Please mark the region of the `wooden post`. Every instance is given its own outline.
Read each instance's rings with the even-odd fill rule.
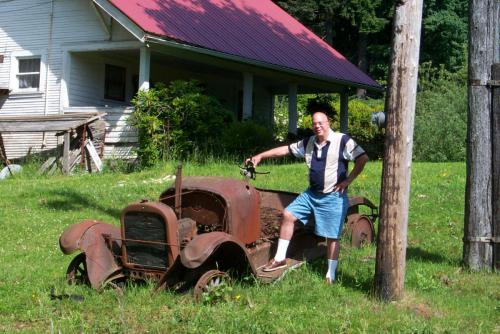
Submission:
[[[387,121],[380,207],[380,219],[376,257],[375,292],[378,297],[386,301],[402,299],[404,291],[404,283],[410,184],[414,118],[415,110],[421,23],[422,9],[422,0],[408,0],[396,2],[393,29],[392,54],[385,107],[387,114]]]
[[[493,261],[492,232],[492,160],[491,111],[491,92],[487,84],[491,77],[491,67],[498,52],[498,36],[497,32],[498,8],[498,1],[471,0],[469,4],[469,66],[468,105],[467,156],[465,201],[463,261],[464,265],[473,270],[491,270]]]
[[[6,153],[4,144],[2,135],[0,132],[0,159],[3,164],[8,167],[10,163],[8,159],[7,160],[7,155]]]
[[[345,91],[340,94],[340,132],[347,134],[348,132],[348,106],[349,96],[347,91]]]
[[[243,105],[242,120],[251,120],[253,116],[253,74],[246,72],[243,75]]]
[[[492,116],[493,162],[492,166],[493,172],[493,186],[492,188],[493,192],[492,196],[493,240],[494,241],[493,254],[494,267],[496,270],[500,270],[500,63],[492,65],[492,77],[493,81],[498,83],[492,88]]]
[[[291,83],[288,87],[288,117],[289,121],[288,128],[288,134],[294,139],[297,134],[298,115],[297,112],[297,91],[298,87],[296,83]]]
[[[143,90],[145,91],[149,90],[150,86],[150,71],[151,53],[151,49],[147,46],[142,46],[140,49],[140,53],[139,76],[139,90]]]
[[[62,170],[64,175],[69,175],[70,171],[70,164],[69,160],[70,150],[70,141],[71,137],[70,135],[70,131],[66,131],[63,136],[64,140],[63,147],[63,155]]]

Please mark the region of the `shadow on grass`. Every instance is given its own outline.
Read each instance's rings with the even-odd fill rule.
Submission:
[[[75,191],[71,190],[59,190],[51,193],[52,197],[58,198],[49,200],[40,205],[51,209],[67,211],[78,211],[83,209],[87,209],[96,210],[118,219],[119,219],[121,214],[121,210],[110,208],[105,207],[95,200],[92,200],[87,196]]]
[[[450,263],[453,261],[452,260],[439,254],[432,253],[422,249],[423,248],[415,247],[408,247],[406,251],[406,256],[407,260],[413,260],[422,262],[443,263]]]
[[[346,273],[346,272],[342,270],[340,262],[339,263],[339,267],[337,271],[336,278],[337,283],[349,289],[356,290],[360,291],[367,295],[371,295],[373,290],[373,277],[355,277]],[[310,271],[317,275],[323,280],[326,274],[327,268],[326,262],[326,258],[320,258],[308,263],[308,267]]]

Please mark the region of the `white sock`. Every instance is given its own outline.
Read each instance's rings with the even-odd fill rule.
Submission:
[[[338,260],[334,260],[328,259],[328,270],[326,274],[326,278],[330,278],[332,281],[335,280],[335,277]]]
[[[290,240],[281,239],[281,237],[278,242],[278,245],[276,254],[274,258],[277,261],[282,261],[286,259],[286,254],[288,246],[290,242]]]

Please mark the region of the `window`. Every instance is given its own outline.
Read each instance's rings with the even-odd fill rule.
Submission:
[[[20,90],[26,89],[29,90],[39,90],[40,86],[40,79],[41,61],[40,57],[31,57],[27,58],[18,58],[18,69],[17,80],[18,84],[17,88]]]
[[[120,101],[125,101],[126,72],[126,68],[107,64],[105,66],[105,93],[104,95],[105,99],[108,99]]]
[[[9,88],[13,94],[26,94],[35,96],[43,93],[45,86],[45,75],[46,71],[45,66],[45,59],[42,52],[22,51],[14,52],[10,55],[11,61],[10,81]]]

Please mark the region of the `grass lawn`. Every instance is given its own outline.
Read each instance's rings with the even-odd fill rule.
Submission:
[[[323,283],[327,260],[317,260],[287,274],[283,280],[269,285],[255,281],[251,276],[235,282],[228,301],[212,305],[196,304],[190,294],[177,294],[166,292],[152,295],[152,284],[127,287],[122,295],[109,288],[99,293],[84,286],[69,286],[65,281],[65,271],[73,256],[66,256],[59,250],[58,237],[66,227],[83,219],[91,218],[117,224],[121,210],[127,203],[145,198],[154,200],[172,181],[168,176],[174,173],[174,164],[136,173],[105,173],[101,175],[38,177],[29,172],[0,182],[0,332],[67,333],[237,333],[336,333],[340,332],[355,333],[500,333],[500,275],[496,273],[471,273],[461,269],[465,175],[465,163],[415,163],[413,167],[407,253],[406,296],[400,302],[386,303],[377,301],[371,293],[375,264],[375,245],[353,250],[344,244],[340,257],[337,285],[328,286]],[[257,177],[256,186],[300,192],[306,187],[307,172],[303,163],[265,166],[260,169],[272,171],[270,175]],[[351,187],[350,194],[366,196],[375,203],[379,201],[381,162],[370,162],[363,173]],[[206,165],[185,164],[184,175],[222,175],[240,178],[235,164],[214,162]],[[58,294],[64,293],[83,295],[84,301],[49,299],[52,286]]]

